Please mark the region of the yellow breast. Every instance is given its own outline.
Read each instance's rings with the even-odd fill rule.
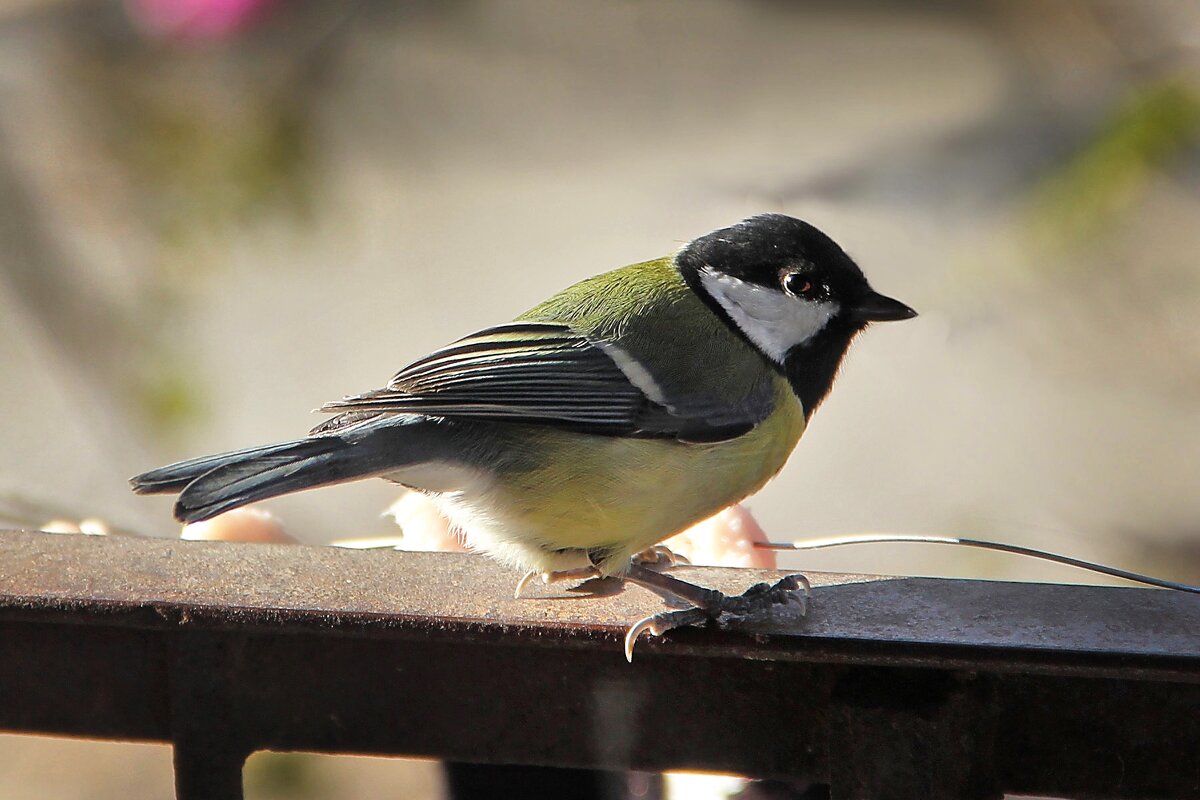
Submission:
[[[466,528],[468,540],[506,560],[530,569],[559,568],[579,562],[582,550],[601,548],[613,554],[605,559],[607,571],[620,570],[631,556],[757,491],[780,470],[804,430],[803,410],[783,377],[776,381],[774,410],[762,423],[745,435],[723,442],[689,444],[665,439],[639,439],[586,435],[565,431],[537,431],[536,456],[530,452],[530,469],[503,472],[480,496],[460,495],[447,508]],[[549,558],[534,563],[535,551],[575,550],[561,559]]]

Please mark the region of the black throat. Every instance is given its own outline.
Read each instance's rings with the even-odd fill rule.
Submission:
[[[804,409],[806,419],[810,418],[830,391],[841,363],[854,337],[863,330],[863,325],[835,317],[828,325],[808,342],[792,348],[786,355],[783,370]]]

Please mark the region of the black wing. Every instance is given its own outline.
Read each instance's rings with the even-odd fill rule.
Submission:
[[[679,416],[649,398],[644,390],[632,381],[603,346],[559,323],[515,323],[482,330],[416,361],[397,374],[385,388],[327,404],[320,410],[342,413],[312,431],[320,434],[384,414],[418,413],[432,416],[535,424],[569,428],[604,435],[630,435],[677,438],[692,441],[714,441],[738,435],[752,428],[758,419],[714,424],[711,420]]]

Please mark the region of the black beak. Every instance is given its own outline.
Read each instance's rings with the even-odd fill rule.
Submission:
[[[872,292],[852,307],[847,310],[852,319],[863,322],[898,321],[912,318],[917,316],[917,312],[903,303],[878,293]]]

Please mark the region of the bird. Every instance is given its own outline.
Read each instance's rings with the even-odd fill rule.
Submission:
[[[808,584],[801,574],[733,596],[682,581],[657,566],[657,543],[757,491],[779,472],[830,389],[852,341],[872,323],[913,318],[912,307],[873,290],[858,265],[839,245],[809,222],[769,212],[695,238],[672,255],[626,266],[575,283],[507,323],[482,329],[406,365],[382,388],[344,397],[319,409],[333,415],[299,439],[181,461],[131,478],[132,489],[139,494],[177,493],[173,516],[189,524],[274,496],[376,476],[426,494],[464,536],[469,547],[525,571],[526,578],[611,577],[639,584],[682,601],[687,608],[652,615],[630,627],[625,644],[627,659],[640,633],[659,635],[675,627],[796,599]]]

